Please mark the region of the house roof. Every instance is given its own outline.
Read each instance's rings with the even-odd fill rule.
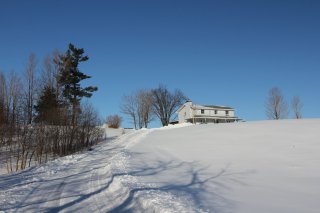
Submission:
[[[225,106],[221,106],[211,105],[203,105],[206,107],[220,109],[233,109],[235,108]]]
[[[183,104],[183,106],[182,104],[176,112],[178,112],[182,110],[185,106],[185,104]]]
[[[195,109],[221,109],[230,110],[234,110],[233,108],[225,106],[208,105],[207,105],[193,105],[192,108]]]
[[[225,106],[211,105],[203,105],[193,104],[191,107],[191,108],[196,109],[221,109],[230,110],[234,110],[234,108]],[[185,104],[184,104],[176,111],[178,112],[184,108],[185,106]],[[186,101],[187,104],[187,102],[191,102],[193,101],[190,100]]]

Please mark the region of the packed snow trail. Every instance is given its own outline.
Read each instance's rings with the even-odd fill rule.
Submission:
[[[141,135],[147,133],[147,131],[139,131],[120,136],[117,140],[105,142],[95,147],[94,150],[86,153],[63,157],[38,168],[34,168],[12,175],[2,176],[0,184],[3,197],[2,204],[0,208],[5,211],[32,212],[38,211],[43,212],[72,211],[81,209],[88,212],[104,212],[115,205],[117,201],[108,200],[108,193],[105,191],[110,191],[109,187],[112,183],[112,190],[116,190],[119,196],[122,192],[118,191],[125,189],[119,186],[119,181],[114,181],[111,166],[114,157],[119,154],[124,147],[128,143]]]
[[[36,167],[11,175],[5,175],[0,178],[0,210],[7,212],[112,212],[121,212],[129,209],[132,211],[144,211],[155,210],[159,212],[164,209],[171,211],[189,211],[182,204],[168,193],[159,194],[154,192],[148,192],[146,197],[136,199],[131,189],[138,187],[146,187],[137,182],[135,176],[143,172],[143,170],[131,171],[129,172],[126,167],[128,163],[128,153],[125,148],[132,146],[153,130],[141,130],[125,134],[114,140],[105,142],[97,146],[91,151],[81,154],[64,157],[48,163],[40,167]],[[166,203],[155,208],[154,203],[160,204],[162,202]],[[149,191],[154,190],[151,187]]]

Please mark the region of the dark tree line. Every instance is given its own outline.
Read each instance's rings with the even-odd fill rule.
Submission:
[[[66,51],[63,55],[55,51],[53,55],[49,55],[45,58],[42,66],[41,75],[37,75],[37,60],[34,54],[30,55],[26,68],[25,74],[20,77],[17,73],[13,72],[7,77],[0,71],[0,154],[6,158],[8,172],[16,171],[35,164],[39,164],[45,162],[58,156],[62,156],[76,152],[89,147],[98,142],[103,136],[103,132],[98,126],[100,123],[100,119],[97,113],[90,104],[83,104],[81,101],[83,97],[91,97],[93,92],[97,90],[97,87],[82,87],[81,82],[91,77],[80,71],[79,65],[89,59],[84,53],[83,49],[74,47],[71,43]]]
[[[181,90],[176,89],[176,90],[172,92],[168,90],[165,86],[161,85],[159,87],[154,89],[148,90],[146,89],[140,90],[129,95],[124,96],[122,101],[121,108],[121,112],[129,117],[132,121],[135,129],[144,127],[147,128],[149,123],[155,118],[158,118],[163,126],[167,126],[175,117],[175,113],[178,109],[187,99]]]

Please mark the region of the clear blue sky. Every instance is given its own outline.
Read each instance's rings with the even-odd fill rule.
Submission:
[[[320,117],[320,0],[294,0],[254,0],[250,1],[228,0],[195,1],[181,0],[141,1],[137,0],[97,1],[53,1],[32,0],[28,1],[0,0],[0,69],[7,73],[13,69],[18,72],[23,72],[29,53],[34,52],[40,61],[48,53],[52,52],[55,48],[65,51],[69,42],[85,49],[91,60],[80,68],[94,77],[86,83],[98,86],[100,90],[94,94],[92,101],[103,116],[110,114],[119,113],[119,106],[123,95],[140,88],[153,88],[161,83],[167,85],[170,89],[179,88],[193,101],[200,104],[230,105],[236,108],[238,116],[247,120],[257,120],[266,119],[264,105],[268,90],[274,86],[280,87],[289,102],[293,95],[299,95],[304,103],[303,116],[309,118]],[[124,126],[129,126],[127,121]]]

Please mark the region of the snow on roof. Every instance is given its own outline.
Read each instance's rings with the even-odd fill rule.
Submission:
[[[193,104],[191,107],[191,108],[196,109],[209,109],[207,110],[214,109],[221,109],[230,110],[234,110],[234,108],[226,106],[212,105],[205,105]],[[181,105],[178,109],[177,112],[181,111],[183,109],[186,103],[191,102],[192,104],[192,101],[191,100],[187,100],[185,103],[185,104]]]
[[[221,109],[234,110],[233,108],[225,106],[208,105],[193,105],[192,108],[197,109]]]
[[[233,109],[235,108],[224,106],[210,105],[205,105],[205,107],[213,108],[222,109]]]

